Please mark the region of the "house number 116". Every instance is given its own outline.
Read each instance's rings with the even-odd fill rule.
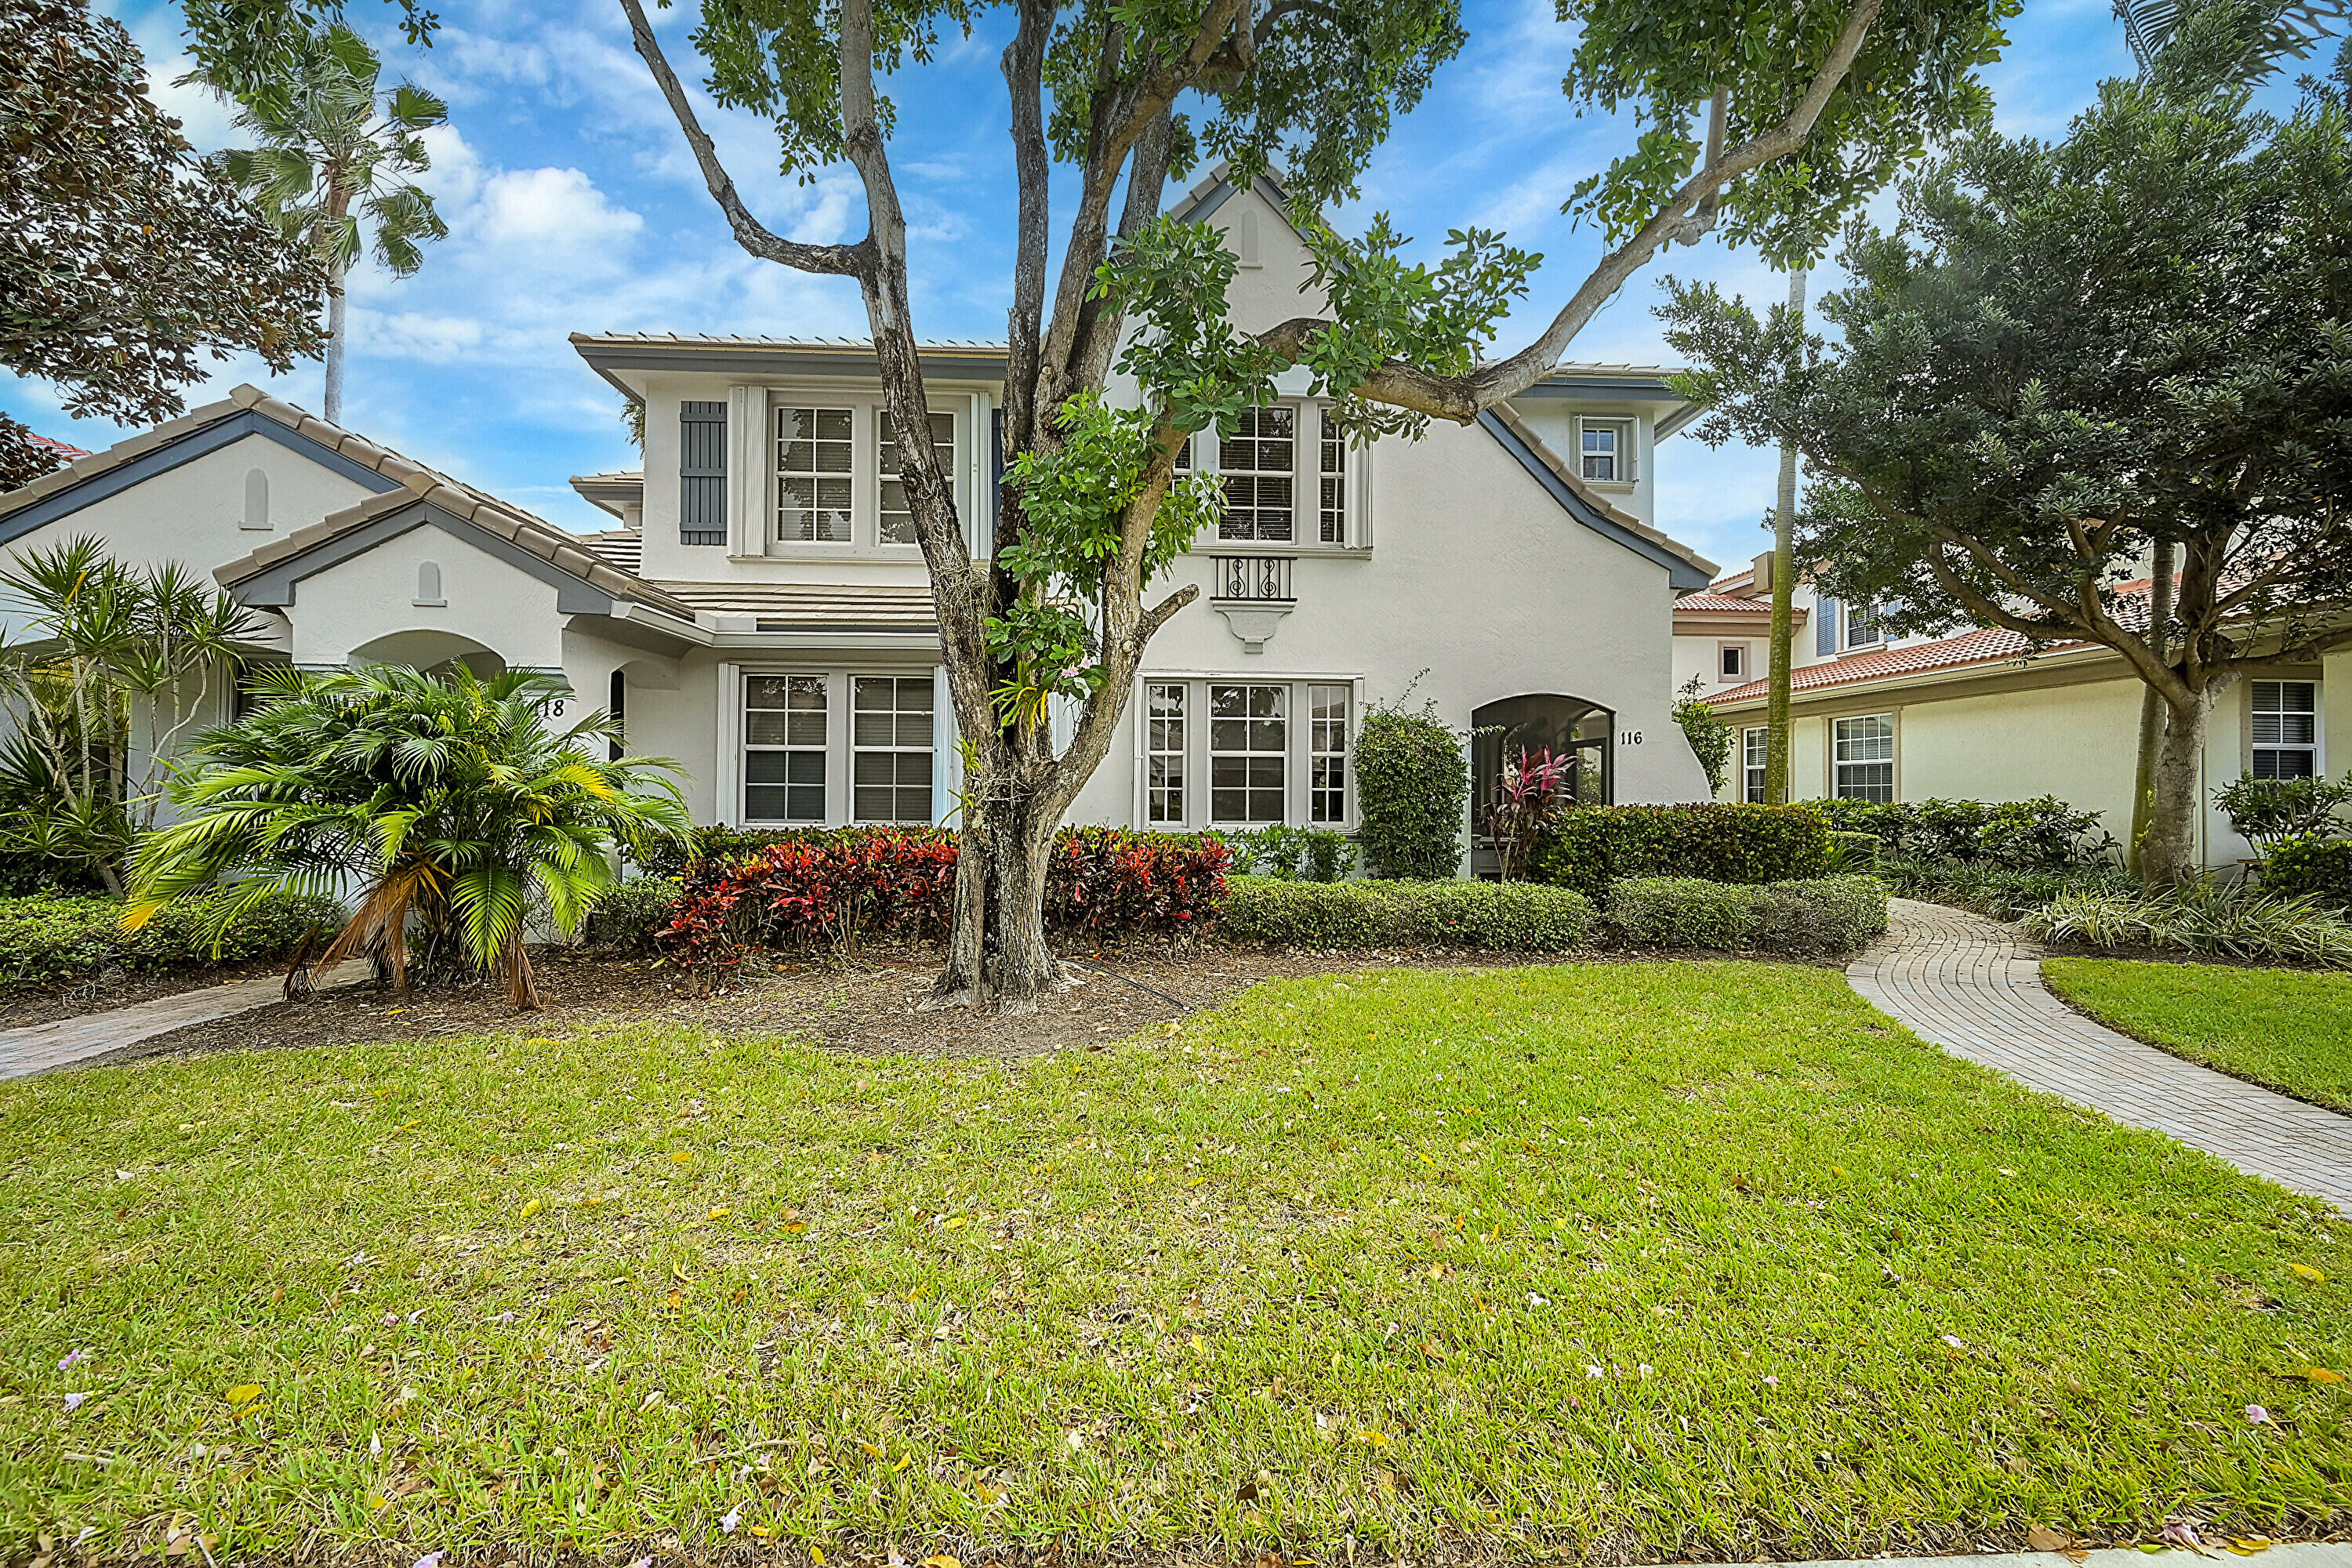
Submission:
[[[1639,746],[1643,742],[1643,737],[1642,731],[1634,730],[1628,730],[1620,731],[1620,744]]]

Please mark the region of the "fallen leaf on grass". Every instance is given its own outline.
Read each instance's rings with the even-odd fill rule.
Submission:
[[[2037,1525],[2028,1530],[2026,1542],[2031,1549],[2039,1552],[2054,1552],[2068,1557],[2070,1561],[2080,1562],[2088,1554],[2086,1549],[2078,1539],[2067,1531],[2045,1526]]]
[[[960,1560],[950,1555],[942,1553],[926,1557],[920,1561],[920,1568],[962,1568]]]
[[[2297,1376],[2315,1384],[2340,1384],[2346,1381],[2344,1375],[2326,1368],[2312,1366],[2290,1376]]]
[[[535,1197],[525,1203],[520,1212],[520,1217],[526,1219],[530,1218],[541,1211],[543,1205],[541,1199]]]
[[[263,1388],[259,1384],[248,1383],[232,1386],[224,1394],[225,1400],[233,1406],[242,1408],[249,1405],[262,1395]]]
[[[2242,1555],[2249,1555],[2269,1549],[2273,1543],[2270,1538],[2257,1535],[2249,1537],[2231,1537],[2228,1543],[2232,1552]]]
[[[2327,1277],[2324,1272],[2315,1268],[2301,1263],[2290,1263],[2288,1266],[2291,1271],[2299,1277],[2316,1282],[2324,1282]]]

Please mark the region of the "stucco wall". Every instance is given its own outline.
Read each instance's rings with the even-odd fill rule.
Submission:
[[[562,617],[553,586],[428,521],[298,581],[289,615],[295,627],[293,659],[304,665],[339,665],[350,660],[354,652],[404,634],[432,633],[495,651],[508,666],[553,669],[563,667]],[[420,566],[428,561],[438,565],[444,606],[417,605]],[[404,646],[399,662],[412,658]]]

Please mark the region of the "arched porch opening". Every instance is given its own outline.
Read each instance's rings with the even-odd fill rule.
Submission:
[[[422,628],[387,634],[352,650],[348,660],[353,665],[404,665],[429,673],[445,672],[453,666],[463,665],[478,679],[488,680],[506,672],[509,665],[500,654],[462,636],[437,628]]]
[[[1479,823],[1484,824],[1507,765],[1515,765],[1522,755],[1574,756],[1577,764],[1570,770],[1570,792],[1579,805],[1604,805],[1612,799],[1612,711],[1582,698],[1549,693],[1513,696],[1486,703],[1473,710],[1474,808]]]

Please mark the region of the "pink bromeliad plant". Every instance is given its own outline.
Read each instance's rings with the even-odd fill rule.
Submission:
[[[1506,760],[1485,826],[1496,847],[1501,880],[1518,879],[1538,833],[1557,814],[1573,803],[1574,754],[1556,755],[1548,747],[1530,753],[1523,749],[1514,760]]]

